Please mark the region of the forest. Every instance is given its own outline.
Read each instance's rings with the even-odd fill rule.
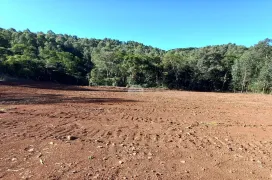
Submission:
[[[90,39],[64,34],[55,34],[52,30],[46,33],[40,32],[34,33],[29,30],[17,31],[14,29],[6,29],[0,28],[0,75],[6,75],[14,77],[42,81],[50,81],[58,83],[77,85],[89,85],[94,86],[98,85],[113,86],[127,86],[138,85],[144,87],[163,87],[171,89],[179,89],[201,91],[218,91],[251,92],[272,93],[272,39],[265,39],[258,42],[253,46],[249,47],[228,43],[230,44],[208,46],[201,48],[179,48],[166,51],[161,49],[148,46],[138,42],[130,41],[125,42],[108,38],[102,39]]]

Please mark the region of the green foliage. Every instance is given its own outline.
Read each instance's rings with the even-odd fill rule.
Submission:
[[[34,33],[28,30],[18,32],[14,29],[0,29],[0,74],[7,74],[12,76],[44,81],[52,81],[62,83],[88,85],[126,86],[159,87],[205,91],[240,91],[244,92],[249,91],[256,92],[271,93],[272,89],[272,48],[270,39],[265,39],[254,46],[249,48],[232,44],[213,46],[209,46],[201,48],[183,48],[166,51],[139,43],[132,41],[124,42],[111,39],[93,39],[81,38],[64,34],[56,34],[52,31]]]
[[[270,93],[272,90],[271,72],[272,64],[272,51],[271,40],[267,39],[259,42],[256,46],[252,47],[242,55],[239,59],[235,61],[232,72],[233,82],[233,86],[235,90],[242,91],[262,92],[266,93]]]

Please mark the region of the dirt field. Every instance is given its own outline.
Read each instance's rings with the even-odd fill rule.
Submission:
[[[7,84],[0,81],[0,179],[121,179],[261,179],[272,179],[272,95],[214,93],[188,92],[182,91],[154,91],[136,92],[121,88],[95,88],[31,84]]]

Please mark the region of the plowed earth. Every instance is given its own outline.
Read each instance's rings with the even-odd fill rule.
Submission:
[[[272,179],[272,95],[213,93],[147,90],[140,92],[123,88],[61,86],[53,84],[13,84],[0,82],[0,179],[141,179]]]

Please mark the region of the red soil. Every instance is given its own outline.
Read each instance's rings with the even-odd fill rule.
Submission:
[[[58,86],[53,84],[14,84],[0,83],[0,179],[141,179],[272,179],[272,95],[211,93],[176,91],[159,91],[129,92],[124,88]],[[76,138],[69,140],[68,135]]]

